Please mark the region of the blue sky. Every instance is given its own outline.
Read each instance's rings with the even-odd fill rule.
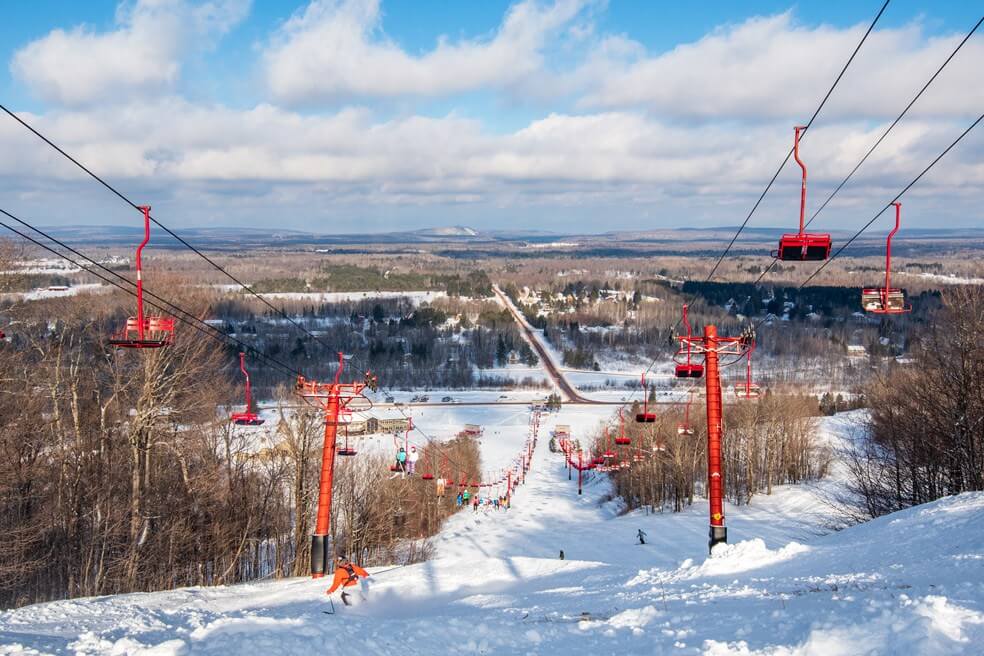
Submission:
[[[292,3],[253,0],[135,0],[122,3],[44,0],[7,6],[0,33],[0,98],[122,187],[171,213],[174,225],[272,225],[328,232],[406,229],[447,224],[585,232],[739,223],[791,143],[792,126],[807,119],[881,3],[733,2],[677,3],[574,0],[469,3],[332,0]],[[894,0],[805,142],[812,206],[817,206],[980,16],[976,3]],[[850,227],[890,198],[984,108],[984,75],[978,66],[984,46],[978,33],[822,217],[832,228]],[[105,193],[86,184],[9,120],[0,123],[1,206],[46,223],[104,223],[118,211]],[[980,225],[982,137],[973,134],[906,201],[913,225]],[[756,220],[761,225],[785,226],[796,213],[797,171],[787,168]],[[72,207],[71,217],[50,209]]]

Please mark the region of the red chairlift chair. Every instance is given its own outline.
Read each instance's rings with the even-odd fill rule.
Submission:
[[[804,224],[805,210],[807,171],[805,165],[799,158],[799,143],[801,133],[807,129],[798,125],[795,129],[794,146],[794,156],[802,171],[801,196],[799,219],[799,233],[785,233],[780,240],[778,250],[773,252],[772,256],[783,261],[822,261],[829,259],[831,248],[831,235],[826,233],[806,233]]]
[[[885,284],[884,288],[870,288],[862,290],[861,303],[865,311],[877,314],[899,314],[911,312],[912,307],[907,304],[904,292],[900,289],[892,289],[890,285],[891,257],[891,240],[900,228],[900,213],[901,203],[893,202],[896,212],[894,229],[888,235],[886,245],[886,263]]]
[[[654,423],[656,420],[656,415],[654,412],[650,412],[648,406],[649,396],[648,392],[649,392],[644,372],[641,377],[644,394],[644,407],[643,412],[636,415],[636,423]]]
[[[689,421],[689,413],[692,401],[692,395],[688,392],[688,400],[685,409],[685,417],[682,423],[678,424],[677,431],[679,435],[693,435],[694,431]]]
[[[624,420],[623,409],[619,407],[620,429],[619,436],[614,439],[615,444],[621,446],[631,445],[632,441],[629,437],[625,435],[624,424]]]
[[[341,448],[336,448],[336,455],[344,457],[351,457],[357,455],[357,450],[349,444],[349,434],[347,424],[344,427],[344,444]]]
[[[757,400],[761,395],[761,390],[759,385],[752,382],[752,377],[751,358],[756,346],[753,340],[749,345],[746,355],[746,381],[743,383],[736,383],[735,388],[735,392],[738,399],[745,400]]]
[[[339,448],[336,441],[336,455],[344,457],[351,457],[357,455],[357,450],[349,442],[348,424],[351,422],[351,411],[345,408],[339,408],[338,425],[342,427],[343,431],[344,439],[343,445]]]
[[[252,426],[262,425],[265,420],[260,417],[255,413],[251,411],[252,404],[251,393],[251,384],[249,374],[245,367],[245,353],[240,351],[240,369],[245,378],[245,411],[232,414],[230,418],[233,424],[239,425]]]
[[[611,438],[610,433],[606,427],[605,430],[605,450],[600,456],[606,461],[612,460],[618,456],[611,448]]]
[[[691,362],[692,350],[690,341],[688,339],[686,350],[686,363],[677,363],[675,370],[675,376],[678,378],[701,378],[704,373],[704,368],[703,364],[695,363]],[[687,336],[692,338],[692,330],[688,318],[688,304],[683,304],[683,316],[682,320],[687,330]]]
[[[175,319],[171,317],[157,316],[145,317],[143,307],[142,250],[150,240],[150,206],[140,206],[144,216],[145,236],[136,251],[136,282],[137,316],[128,318],[122,331],[112,336],[109,340],[109,344],[118,348],[162,348],[172,344],[175,327]]]

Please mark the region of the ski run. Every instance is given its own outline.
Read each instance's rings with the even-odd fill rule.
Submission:
[[[900,654],[984,654],[984,493],[966,493],[834,532],[825,529],[834,511],[822,500],[840,485],[841,467],[818,486],[784,486],[741,507],[726,506],[729,542],[707,558],[707,508],[704,499],[682,513],[622,513],[605,480],[597,474],[579,497],[561,456],[548,450],[549,432],[557,422],[572,425],[576,437],[593,429],[609,410],[580,406],[545,416],[528,481],[516,490],[512,510],[463,510],[451,518],[434,540],[435,558],[420,564],[376,568],[364,598],[348,608],[324,595],[331,578],[274,580],[227,587],[185,589],[53,602],[0,612],[0,654],[400,654],[562,654],[586,656],[613,654],[809,655]],[[834,446],[848,437],[859,417],[850,413],[822,420],[821,429]],[[647,545],[638,544],[637,530],[647,533]],[[497,447],[485,438],[482,449]]]

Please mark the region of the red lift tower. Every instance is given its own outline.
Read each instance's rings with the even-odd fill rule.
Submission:
[[[749,331],[739,337],[718,337],[716,326],[710,325],[704,327],[704,336],[680,336],[681,346],[693,350],[693,354],[703,354],[705,358],[706,399],[708,444],[708,492],[710,521],[709,534],[709,550],[719,543],[727,543],[727,529],[725,523],[723,503],[723,478],[721,453],[722,431],[722,397],[719,368],[719,358],[723,355],[739,357],[745,355],[754,342],[754,334]]]
[[[347,409],[355,398],[365,398],[362,394],[367,385],[365,382],[341,383],[340,379],[343,371],[345,358],[343,354],[338,353],[338,366],[332,383],[321,383],[298,376],[295,389],[300,396],[309,399],[316,399],[323,409],[325,418],[324,441],[316,525],[311,544],[311,566],[312,578],[320,578],[324,576],[329,559],[329,543],[333,482],[333,474],[336,452],[336,439],[340,412]]]

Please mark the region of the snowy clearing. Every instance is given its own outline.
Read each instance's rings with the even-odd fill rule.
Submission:
[[[379,299],[407,299],[415,305],[431,302],[436,299],[448,297],[445,291],[360,291],[358,292],[266,292],[261,294],[266,300],[282,300],[305,301],[320,303],[335,303]],[[242,289],[239,285],[220,284],[213,287],[221,291],[241,293]]]
[[[10,300],[33,301],[55,298],[71,297],[82,294],[103,293],[109,292],[112,287],[98,283],[83,283],[64,288],[60,287],[52,288],[40,288],[27,292],[15,292],[0,294],[0,298]]]
[[[558,454],[550,453],[545,442],[554,423],[570,423],[577,438],[604,417],[601,409],[582,406],[547,415],[528,484],[517,490],[511,511],[463,511],[450,518],[435,541],[436,558],[423,564],[379,570],[368,585],[368,596],[349,609],[335,603],[335,616],[324,592],[327,582],[299,579],[54,602],[0,613],[0,654],[219,654],[256,653],[307,654],[327,648],[333,654],[707,654],[718,655],[979,654],[984,630],[984,493],[966,493],[824,536],[822,524],[829,510],[817,501],[816,486],[787,486],[744,507],[726,506],[730,543],[706,557],[707,519],[703,502],[681,513],[618,515],[616,502],[607,502],[608,482],[596,477],[579,498]],[[832,442],[843,441],[854,419],[840,416],[823,420],[823,431]],[[634,535],[640,527],[649,534],[648,545],[638,545]],[[517,416],[516,433],[526,424]]]

